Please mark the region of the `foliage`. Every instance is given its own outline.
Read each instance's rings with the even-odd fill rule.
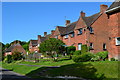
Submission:
[[[21,53],[16,51],[14,52],[13,52],[12,56],[13,60],[21,60],[23,57]]]
[[[66,47],[66,50],[67,54],[73,55],[74,51],[75,53],[76,47],[74,46],[68,46],[70,47]]]
[[[72,58],[74,62],[85,62],[90,61],[93,55],[92,53],[88,52],[77,56],[73,56],[73,58]]]
[[[98,55],[94,54],[93,55],[91,59],[91,61],[99,61],[100,59],[100,57]]]
[[[81,48],[81,53],[83,54],[87,52],[88,52],[88,48],[87,45],[82,45]]]
[[[115,61],[115,58],[111,58],[111,61]]]
[[[74,52],[74,55],[81,55],[81,50],[78,50]]]
[[[4,62],[9,63],[11,63],[13,61],[12,56],[13,55],[7,55],[4,60]]]
[[[101,58],[99,59],[105,60],[108,56],[108,52],[106,51],[102,51],[104,52],[99,52],[95,55],[97,55]]]
[[[65,43],[62,43],[64,42],[60,40],[55,38],[49,38],[49,39],[44,41],[44,42],[41,43],[39,49],[40,47],[40,52],[43,52],[41,53],[46,54],[52,57],[56,54],[59,54],[63,52],[65,47],[62,45],[65,45]]]

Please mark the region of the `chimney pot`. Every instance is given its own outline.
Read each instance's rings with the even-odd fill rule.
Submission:
[[[105,12],[108,8],[108,6],[103,4],[101,4],[100,7],[100,12]]]
[[[66,20],[66,25],[65,23],[66,27],[69,23],[70,25],[70,20]]]
[[[47,34],[47,32],[44,32],[44,38]]]
[[[81,17],[85,17],[85,13],[82,11],[81,10],[80,15]]]

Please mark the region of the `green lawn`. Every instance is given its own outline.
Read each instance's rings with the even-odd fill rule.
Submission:
[[[37,63],[29,62],[21,62],[8,64],[4,63],[3,64],[2,66],[7,69],[10,69],[14,71],[15,72],[25,75],[32,77],[42,77],[37,73],[39,73],[44,70],[48,68],[48,67],[45,66],[61,66],[61,67],[53,69],[48,70],[41,76],[46,76],[46,75],[55,77],[56,76],[73,76],[80,77],[88,79],[89,78],[94,79],[94,78],[98,79],[99,78],[101,80],[103,78],[107,78],[109,80],[113,80],[114,78],[118,78],[118,61],[107,61],[91,62],[75,63],[71,60],[65,60],[56,62],[50,61],[45,61]],[[44,65],[40,67],[33,66],[19,65],[18,64],[18,63],[23,64],[38,65]]]

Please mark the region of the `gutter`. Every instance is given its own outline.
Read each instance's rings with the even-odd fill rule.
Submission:
[[[120,6],[113,8],[109,10],[105,11],[105,13],[109,13],[113,11],[118,10],[120,7]]]

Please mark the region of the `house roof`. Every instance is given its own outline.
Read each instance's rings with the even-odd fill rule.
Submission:
[[[65,27],[61,26],[57,26],[59,31],[61,35],[64,35],[74,31],[74,29],[76,25],[77,21],[69,24]]]
[[[115,0],[115,2],[113,2],[109,8],[107,10],[113,9],[114,8],[120,6],[120,0]]]
[[[38,44],[38,40],[31,40],[31,44],[34,46],[37,46]]]
[[[100,11],[99,13],[97,13],[91,16],[87,17],[82,17],[82,18],[88,27],[92,25],[91,24],[101,15]]]
[[[6,48],[5,52],[11,52],[14,48],[14,47],[18,46],[22,46],[18,43],[13,45],[11,45],[7,50]]]

